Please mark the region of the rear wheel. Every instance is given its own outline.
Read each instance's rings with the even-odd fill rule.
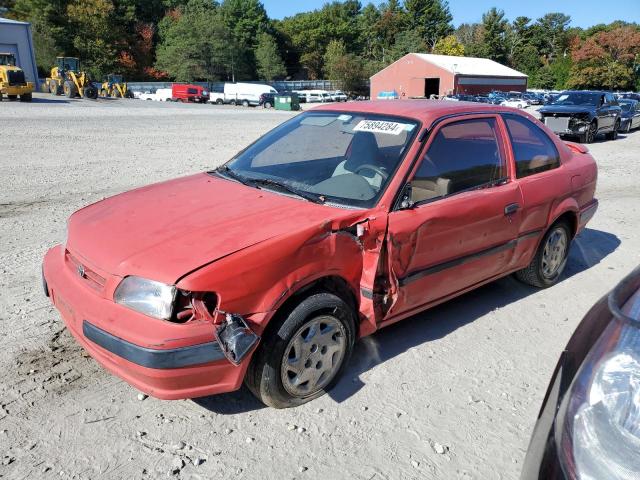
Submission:
[[[222,99],[218,98],[220,99],[216,99],[215,103],[218,105],[223,105],[223,103],[224,103]]]
[[[529,265],[524,269],[520,270],[515,273],[516,278],[525,283],[540,288],[547,288],[557,283],[566,266],[567,259],[571,240],[571,236],[568,224],[561,221],[556,223],[548,230],[538,248],[534,257]]]
[[[133,92],[131,90],[127,89],[124,96],[125,98],[130,99],[134,98]]]
[[[20,96],[20,101],[23,102],[31,102],[32,100],[32,93],[26,93],[21,95]]]
[[[269,101],[263,103],[264,107],[264,108],[268,109],[272,108],[272,106],[271,102],[267,102]]]
[[[91,99],[97,99],[98,95],[97,89],[95,87],[91,86],[88,86],[84,87],[83,92],[84,97]]]
[[[242,106],[245,107],[249,107],[249,102],[247,100],[243,100],[242,102]]]
[[[294,307],[275,329],[266,335],[253,358],[246,375],[246,385],[266,405],[276,408],[286,408],[301,405],[326,393],[335,383],[348,360],[352,351],[355,338],[355,325],[353,312],[342,299],[330,293],[320,292],[309,296]]]
[[[10,101],[14,101],[19,97],[16,95],[7,95],[7,96]]]

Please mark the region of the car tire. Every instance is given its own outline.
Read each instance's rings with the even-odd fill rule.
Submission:
[[[10,101],[14,101],[17,100],[18,96],[16,95],[7,95],[7,97]]]
[[[231,100],[229,103],[230,105],[235,106],[236,106],[237,102],[235,100]]]
[[[21,95],[20,96],[20,101],[23,102],[31,102],[32,100],[32,93],[26,93]]]
[[[547,288],[557,283],[565,268],[572,239],[570,228],[566,222],[561,221],[553,224],[548,230],[542,240],[530,264],[525,268],[514,273],[515,277],[522,282],[538,288]]]
[[[264,102],[263,107],[264,105],[264,108],[268,109],[272,108],[272,104],[271,103],[267,101],[268,102]]]
[[[631,122],[630,120],[627,124],[625,131],[626,134],[630,133],[631,129]]]
[[[620,127],[620,122],[621,121],[617,120],[614,125],[614,127],[612,131],[607,133],[606,135],[606,139],[609,140],[616,140],[618,136],[618,131]]]
[[[223,105],[223,103],[224,103],[222,99],[217,99],[215,103],[218,105]]]
[[[269,328],[251,362],[245,377],[245,382],[250,391],[266,405],[275,408],[287,408],[299,406],[323,395],[336,383],[351,355],[355,341],[356,330],[354,313],[344,300],[334,294],[323,292],[316,292],[306,297],[289,309],[276,322],[273,328]]]
[[[249,107],[249,102],[247,100],[243,100],[242,102],[242,106],[246,108],[247,107]]]
[[[584,133],[580,139],[581,143],[589,144],[594,142],[597,135],[597,123],[593,120],[589,125],[587,132]]]

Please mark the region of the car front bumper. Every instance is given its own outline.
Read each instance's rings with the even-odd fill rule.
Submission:
[[[48,251],[43,261],[43,282],[45,290],[60,314],[68,330],[90,355],[108,370],[143,392],[160,399],[185,399],[233,391],[239,388],[251,357],[246,357],[240,365],[234,366],[226,359],[214,336],[214,327],[210,324],[181,325],[151,318],[133,311],[97,294],[77,273],[66,264],[64,248],[59,245]]]

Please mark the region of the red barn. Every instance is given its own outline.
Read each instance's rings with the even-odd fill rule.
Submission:
[[[443,96],[449,94],[482,94],[491,92],[492,90],[525,92],[527,87],[527,75],[505,66],[490,59],[429,54],[409,53],[375,74],[370,79],[370,99],[395,97],[394,90],[400,99],[415,98],[429,98],[433,95]]]

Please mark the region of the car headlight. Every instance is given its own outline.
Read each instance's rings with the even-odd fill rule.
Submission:
[[[616,316],[604,331],[593,347],[580,368],[568,393],[562,403],[556,419],[555,431],[558,453],[563,470],[568,478],[579,480],[595,479],[622,480],[637,480],[640,469],[640,323],[613,308],[610,301],[610,306]],[[640,297],[636,297],[630,316],[637,318],[640,313]]]
[[[175,286],[163,284],[163,283],[135,276],[128,276],[123,279],[116,289],[114,295],[114,301],[117,303],[149,316],[160,319],[166,320],[170,320],[172,316],[174,302],[177,290]]]

